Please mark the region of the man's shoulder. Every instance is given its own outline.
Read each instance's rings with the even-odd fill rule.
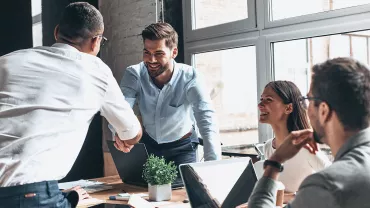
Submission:
[[[133,74],[137,76],[141,76],[141,74],[145,71],[145,67],[144,62],[140,62],[140,63],[133,65],[131,65],[125,69],[125,73],[129,73]]]
[[[181,63],[176,63],[177,66],[176,66],[179,70],[180,75],[181,75],[184,80],[185,81],[189,82],[190,81],[196,81],[201,79],[202,78],[202,74],[201,72],[197,70],[193,67],[189,65]]]
[[[370,171],[370,161],[365,164],[356,164],[356,162],[349,160],[340,160],[336,161],[329,166],[318,172],[309,176],[303,181],[301,186],[310,185],[317,185],[324,186],[329,189],[340,189],[346,186],[351,186],[355,185],[356,181],[360,184],[365,181],[369,181],[368,185],[370,185],[370,175],[368,174]]]
[[[29,53],[34,53],[38,51],[36,49],[38,48],[29,48],[27,49],[22,49],[11,52],[2,56],[0,56],[1,59],[11,58],[15,56],[23,55]]]

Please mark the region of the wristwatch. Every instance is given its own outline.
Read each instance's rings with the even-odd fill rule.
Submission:
[[[271,166],[276,168],[280,171],[278,172],[282,172],[284,169],[283,164],[280,163],[275,161],[269,160],[265,160],[263,166],[265,170],[266,166]]]

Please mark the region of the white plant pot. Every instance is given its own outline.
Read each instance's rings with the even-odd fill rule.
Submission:
[[[157,185],[150,185],[149,183],[148,187],[149,191],[149,200],[154,201],[164,201],[171,200],[172,194],[171,184]]]

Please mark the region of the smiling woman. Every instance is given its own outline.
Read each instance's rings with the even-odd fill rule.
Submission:
[[[303,102],[301,102],[301,92],[295,84],[289,81],[274,81],[267,84],[261,96],[258,106],[260,113],[259,121],[262,123],[270,124],[273,129],[275,136],[275,138],[268,140],[264,146],[264,153],[267,159],[268,159],[283,142],[290,132],[310,128],[306,110]],[[321,152],[316,153],[316,155],[309,153],[306,149],[302,148],[298,154],[284,164],[284,171],[279,178],[286,188],[285,190],[289,192],[296,192],[299,186],[305,177],[322,169],[330,164],[328,158]],[[295,171],[299,168],[299,172]]]

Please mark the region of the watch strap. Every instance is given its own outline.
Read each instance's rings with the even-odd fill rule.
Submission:
[[[278,172],[282,172],[284,169],[283,164],[280,163],[276,161],[270,160],[265,160],[263,166],[265,169],[267,165],[268,166],[271,166],[276,168],[280,171]]]

